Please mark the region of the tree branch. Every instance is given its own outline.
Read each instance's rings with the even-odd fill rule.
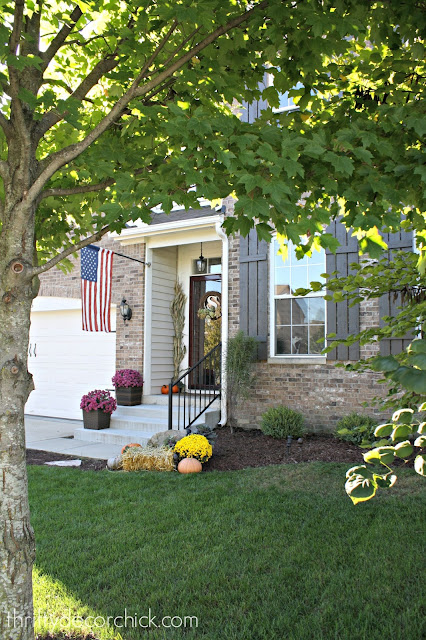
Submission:
[[[175,19],[174,22],[153,53],[144,65],[139,75],[139,82],[145,75],[146,71],[148,71],[150,67],[166,44],[169,39],[175,30],[178,24],[178,23]]]
[[[7,118],[1,113],[0,114],[0,126],[4,132],[5,136],[8,141],[12,138],[13,134],[13,128],[11,124]]]
[[[17,51],[20,43],[23,22],[24,4],[25,4],[24,0],[16,0],[15,3],[14,19],[12,32],[9,41],[9,53],[13,55],[17,55]]]
[[[85,193],[94,192],[100,191],[112,185],[116,182],[114,178],[110,178],[98,184],[93,184],[81,185],[73,187],[67,188],[53,188],[44,190],[40,195],[38,202],[48,197],[60,197]]]
[[[151,99],[156,95],[162,91],[168,88],[173,85],[176,81],[176,78],[170,78],[165,84],[152,91],[150,94],[144,96],[144,101],[143,99],[144,104],[148,104]]]
[[[129,102],[133,99],[150,93],[171,77],[174,73],[186,64],[195,55],[199,53],[222,35],[246,22],[258,11],[268,6],[268,0],[264,0],[248,11],[234,18],[214,31],[168,68],[146,83],[143,87],[139,87],[141,73],[137,76],[131,86],[115,104],[102,120],[88,133],[84,139],[61,150],[51,155],[48,163],[44,162],[42,170],[31,186],[19,206],[27,206],[36,200],[45,183],[51,178],[54,173],[77,157],[95,141],[118,119]]]
[[[250,19],[254,13],[269,5],[269,0],[264,0],[243,14],[234,18],[224,25],[218,28],[205,38],[167,69],[159,74],[154,81],[152,80],[142,87],[137,87],[134,91],[133,97],[139,97],[147,93],[157,86],[164,80],[168,78],[204,49],[215,41],[216,39]],[[140,73],[132,86],[139,83],[142,78]]]
[[[50,44],[46,51],[41,54],[41,56],[44,62],[42,66],[42,71],[44,72],[58,51],[65,42],[68,36],[80,18],[83,14],[79,6],[76,6],[70,16],[71,24],[65,24],[60,30]]]
[[[177,54],[185,45],[188,42],[194,37],[201,28],[201,27],[196,28],[191,34],[184,39],[179,46],[178,46],[164,63],[163,66],[165,67]]]
[[[107,226],[94,234],[69,247],[49,261],[43,265],[32,269],[29,276],[32,278],[45,272],[66,258],[73,253],[92,243],[100,240],[109,230],[109,226]]]

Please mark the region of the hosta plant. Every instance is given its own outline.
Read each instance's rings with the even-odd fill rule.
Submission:
[[[426,424],[425,420],[426,408],[426,401],[416,411],[411,408],[404,408],[397,411],[393,414],[391,422],[380,425],[375,429],[375,438],[389,437],[390,445],[376,447],[364,454],[364,460],[368,465],[360,465],[353,467],[347,471],[345,489],[354,504],[371,499],[376,493],[379,488],[388,488],[395,484],[397,477],[394,473],[391,465],[398,459],[410,459],[416,454],[414,461],[414,468],[419,475],[426,476],[426,456],[423,452],[426,447]],[[415,419],[416,413],[421,419]]]

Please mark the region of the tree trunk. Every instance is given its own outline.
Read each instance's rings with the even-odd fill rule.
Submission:
[[[27,372],[27,360],[29,336],[31,303],[36,294],[29,276],[29,270],[32,266],[33,246],[33,231],[28,224],[26,229],[19,233],[14,228],[12,237],[11,230],[4,227],[0,237],[0,639],[5,640],[34,640],[32,589],[32,570],[35,554],[34,534],[30,524],[25,448],[24,406],[33,387],[31,375]]]

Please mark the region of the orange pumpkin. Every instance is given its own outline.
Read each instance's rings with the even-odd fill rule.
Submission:
[[[164,394],[168,394],[169,392],[169,385],[163,385],[161,388],[161,393]]]
[[[202,471],[202,466],[201,462],[194,458],[183,458],[179,463],[177,469],[180,473],[184,474],[193,473],[198,473]]]
[[[138,443],[129,443],[131,444],[124,445],[121,451],[122,454],[124,454],[129,448],[134,447],[140,447],[142,446]]]
[[[179,388],[178,385],[174,385],[172,388],[172,392],[174,393],[178,393],[179,392]]]

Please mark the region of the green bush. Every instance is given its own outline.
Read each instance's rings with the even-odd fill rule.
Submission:
[[[335,434],[339,439],[364,447],[368,447],[375,443],[376,439],[374,435],[374,431],[378,424],[377,421],[369,416],[363,415],[354,412],[338,420]]]
[[[261,420],[261,428],[264,434],[277,438],[286,438],[290,435],[295,438],[301,437],[304,432],[304,419],[301,413],[284,406],[279,406],[277,407],[272,407],[263,414]]]

